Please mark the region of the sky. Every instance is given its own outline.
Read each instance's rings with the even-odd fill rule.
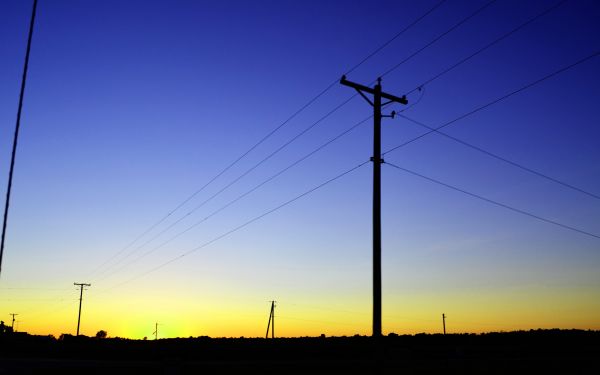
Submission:
[[[406,94],[410,105],[386,105],[384,115],[397,110],[401,116],[382,120],[382,145],[386,164],[382,165],[382,228],[383,334],[441,333],[443,312],[448,332],[480,332],[546,328],[600,329],[600,114],[597,103],[600,93],[600,3],[590,0],[547,1],[489,0],[357,1],[39,1],[33,37],[0,284],[0,319],[11,325],[10,313],[17,313],[16,329],[36,334],[76,333],[80,283],[92,283],[83,293],[81,333],[89,336],[105,329],[111,337],[149,338],[159,322],[159,337],[255,337],[265,335],[271,300],[276,300],[276,336],[371,335],[372,283],[372,132],[371,106],[351,89],[335,82],[344,74],[353,81],[369,86],[381,75],[383,91],[399,96]],[[0,185],[5,193],[32,1],[7,0],[0,2]],[[452,138],[433,133],[395,149],[429,130],[409,120],[439,128]],[[467,116],[470,112],[524,87],[520,91]],[[539,17],[500,40],[494,41],[542,13]]]

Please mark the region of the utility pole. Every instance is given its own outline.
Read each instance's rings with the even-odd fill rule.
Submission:
[[[7,227],[8,215],[11,194],[14,169],[20,125],[21,116],[23,105],[26,82],[31,45],[32,38],[37,5],[37,0],[33,0],[33,7],[30,22],[29,31],[23,72],[20,91],[16,122],[13,140],[13,144],[11,157],[6,195],[3,218],[1,238],[0,239],[0,270],[1,268]]]
[[[82,303],[82,294],[85,286],[89,287],[92,285],[88,283],[74,283],[75,286],[79,286],[80,288],[79,310],[78,317],[77,330],[77,334],[75,335],[79,336],[80,324],[81,311]]]
[[[374,131],[373,156],[371,158],[373,165],[373,264],[373,337],[381,337],[382,333],[381,306],[381,165],[384,161],[381,157],[381,119],[384,117],[395,117],[395,110],[389,115],[384,116],[381,112],[382,106],[394,102],[405,105],[408,104],[406,97],[399,97],[383,92],[381,85],[381,78],[377,78],[377,84],[372,88],[355,83],[347,80],[345,75],[341,77],[340,84],[353,88],[373,107]],[[367,93],[373,95],[373,102],[364,94]],[[382,98],[389,100],[382,104]]]
[[[155,331],[153,333],[155,336],[155,340],[159,339],[158,338],[158,329],[159,323],[156,322],[155,325]]]
[[[270,312],[267,329],[266,334],[266,338],[268,338],[269,333],[269,329],[271,329],[272,337],[272,338],[276,337],[274,335],[274,330],[275,306],[275,302],[277,301],[270,301],[271,303],[271,307]]]
[[[443,326],[443,334],[446,335],[446,329],[445,320],[446,318],[444,313],[442,314]]]
[[[12,320],[11,329],[14,333],[14,326],[15,320],[15,316],[20,315],[17,313],[9,313],[11,314],[8,314],[12,316]]]

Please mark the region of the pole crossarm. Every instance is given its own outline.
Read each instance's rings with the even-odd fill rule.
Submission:
[[[374,103],[363,94],[365,92],[370,94],[375,95],[375,89],[347,80],[345,75],[343,75],[340,81],[341,84],[353,88],[361,94],[373,107]],[[383,97],[389,101],[381,105],[386,105],[393,102],[396,102],[400,104],[407,105],[408,101],[405,95],[401,97],[396,96],[382,91],[380,94],[382,99]],[[378,78],[378,86],[381,82],[381,78]]]

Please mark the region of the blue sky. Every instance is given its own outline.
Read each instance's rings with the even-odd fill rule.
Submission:
[[[372,133],[369,121],[212,218],[119,272],[119,267],[193,224],[370,114],[370,105],[357,97],[164,234],[140,248],[149,239],[353,95],[351,89],[337,84],[144,238],[120,254],[136,253],[113,267],[114,255],[329,85],[435,4],[431,1],[284,2],[40,1],[35,27],[2,273],[3,310],[23,310],[23,327],[41,333],[72,329],[73,281],[91,281],[89,319],[98,324],[85,327],[91,334],[113,322],[107,331],[135,336],[127,327],[156,319],[178,321],[172,335],[261,335],[270,299],[278,299],[282,315],[289,318],[287,335],[370,332],[371,229],[371,165],[367,165],[235,233],[137,280],[112,288],[218,236],[370,158]],[[495,206],[383,165],[383,234],[384,332],[438,331],[438,316],[444,311],[463,331],[549,327],[600,328],[600,273],[599,240]],[[596,195],[600,194],[598,84],[599,61],[596,57],[443,129],[448,134]],[[414,104],[402,114],[435,127],[598,51],[600,6],[594,2],[571,0],[407,97]],[[503,163],[434,133],[385,156],[390,162],[547,219],[600,235],[600,201]],[[558,3],[551,1],[497,1],[384,77],[383,90],[398,95],[406,93],[513,28]],[[31,6],[29,1],[4,1],[0,10],[0,183],[5,187]],[[349,74],[350,79],[366,85],[479,8],[488,1],[448,1]],[[425,131],[417,125],[398,118],[383,120],[383,150],[387,150]],[[257,328],[251,319],[230,329],[213,315],[202,316],[203,307],[216,314],[256,310]],[[129,315],[114,319],[110,313],[130,300],[132,293],[140,299]],[[197,327],[178,314],[200,315],[204,325]],[[27,315],[44,315],[61,308],[49,321]],[[95,271],[111,258],[106,274]],[[153,314],[154,302],[165,308]]]

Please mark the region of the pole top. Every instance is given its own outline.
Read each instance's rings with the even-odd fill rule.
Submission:
[[[378,77],[377,80],[377,84],[380,85],[381,85],[382,78],[380,77]]]

